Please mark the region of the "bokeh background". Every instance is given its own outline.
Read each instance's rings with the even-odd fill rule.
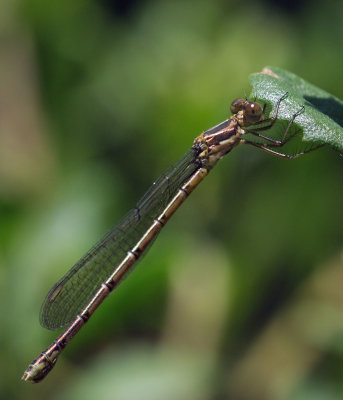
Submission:
[[[270,64],[289,70],[343,99],[342,62],[343,30],[343,2],[198,0],[180,1],[1,0],[0,7],[0,356],[0,399],[135,399],[334,400],[343,398],[343,206],[343,160],[338,152],[325,148],[292,162],[281,160],[247,146],[240,147],[221,162],[172,219],[133,274],[104,303],[61,356],[54,370],[44,382],[34,386],[19,380],[25,368],[59,334],[42,329],[38,321],[39,308],[50,287],[135,203],[158,175],[189,148],[195,135],[227,118],[231,100],[249,93],[248,75]]]

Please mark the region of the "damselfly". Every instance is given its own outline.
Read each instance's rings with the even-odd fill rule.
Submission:
[[[42,306],[40,318],[41,324],[48,329],[56,329],[68,326],[64,332],[37,358],[30,365],[23,375],[24,381],[39,382],[47,375],[54,366],[60,353],[88,320],[100,304],[119,284],[137,262],[143,253],[172,215],[221,158],[239,144],[249,144],[274,155],[288,159],[299,157],[309,151],[305,151],[292,155],[283,154],[277,151],[297,133],[289,134],[295,118],[303,111],[303,107],[291,117],[281,139],[277,140],[263,135],[259,132],[270,129],[277,119],[280,104],[288,94],[286,93],[278,100],[272,117],[264,119],[265,105],[261,107],[259,103],[241,99],[235,100],[231,105],[232,117],[204,132],[195,139],[191,148],[180,160],[161,175],[132,210],[60,279],[48,294]],[[246,138],[246,133],[259,137],[259,143]]]

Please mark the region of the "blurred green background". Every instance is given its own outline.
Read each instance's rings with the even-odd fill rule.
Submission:
[[[171,1],[3,0],[0,4],[0,274],[1,317],[0,399],[138,399],[331,400],[343,398],[343,206],[343,161],[338,152],[325,148],[289,163],[244,145],[221,162],[172,219],[136,270],[102,306],[60,357],[54,370],[41,384],[31,385],[19,380],[25,368],[59,334],[42,329],[38,321],[39,308],[48,290],[124,213],[130,209],[158,175],[189,148],[195,135],[227,118],[231,100],[249,94],[248,75],[270,64],[289,70],[338,97],[343,98],[342,61],[343,31],[343,2],[296,2],[199,0]]]

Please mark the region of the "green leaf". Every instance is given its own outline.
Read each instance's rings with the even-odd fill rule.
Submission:
[[[281,103],[278,115],[278,119],[282,119],[289,120],[303,105],[306,109],[296,118],[295,122],[303,129],[303,141],[328,144],[338,149],[343,151],[343,102],[334,96],[302,79],[294,74],[276,67],[265,67],[261,73],[257,73],[251,74],[249,80],[252,86],[252,90],[251,97],[274,106],[280,97],[288,91],[288,96]]]

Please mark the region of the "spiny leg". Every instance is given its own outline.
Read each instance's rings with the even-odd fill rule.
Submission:
[[[304,106],[293,115],[288,124],[282,136],[281,140],[278,140],[267,137],[256,132],[257,129],[254,131],[245,130],[245,131],[254,135],[269,142],[268,144],[258,143],[245,139],[241,139],[241,143],[248,144],[258,148],[266,152],[278,157],[285,159],[294,159],[311,152],[316,150],[325,144],[320,144],[311,149],[307,150],[291,155],[285,154],[274,150],[270,147],[276,147],[280,148],[291,140],[295,136],[301,131],[298,130],[287,138],[288,132],[296,117],[302,113],[304,109]]]
[[[278,152],[272,149],[265,144],[256,143],[252,141],[244,139],[241,139],[241,143],[251,145],[260,149],[275,156],[285,159],[294,159],[311,152],[316,150],[324,146],[324,144],[321,144],[311,149],[307,150],[291,155],[286,154]],[[282,146],[277,146],[279,147],[283,146],[281,145]]]
[[[250,133],[258,137],[263,140],[267,141],[269,143],[257,143],[250,140],[241,138],[240,143],[249,144],[275,156],[285,159],[293,159],[316,150],[325,144],[320,144],[311,149],[300,152],[292,155],[286,154],[276,151],[271,148],[276,147],[280,148],[287,143],[296,135],[301,131],[298,130],[287,138],[287,135],[296,117],[300,115],[304,109],[304,105],[293,115],[289,121],[287,126],[282,136],[281,140],[274,139],[263,135],[257,132],[265,130],[270,129],[277,119],[279,108],[281,101],[285,99],[289,92],[286,92],[277,102],[273,116],[270,118],[254,122],[248,126],[258,125],[269,122],[269,125],[262,127],[258,127],[254,129],[244,129],[244,133]],[[266,105],[265,103],[262,111],[264,112]]]
[[[297,131],[286,139],[288,133],[296,117],[300,115],[303,111],[304,110],[304,106],[302,106],[291,118],[289,121],[287,126],[282,136],[281,140],[274,139],[267,136],[262,135],[256,131],[258,131],[269,129],[270,129],[271,125],[267,127],[258,128],[253,130],[245,129],[245,133],[250,133],[272,144],[271,146],[274,147],[280,147],[287,143],[287,142],[297,134],[299,133],[299,130]]]

